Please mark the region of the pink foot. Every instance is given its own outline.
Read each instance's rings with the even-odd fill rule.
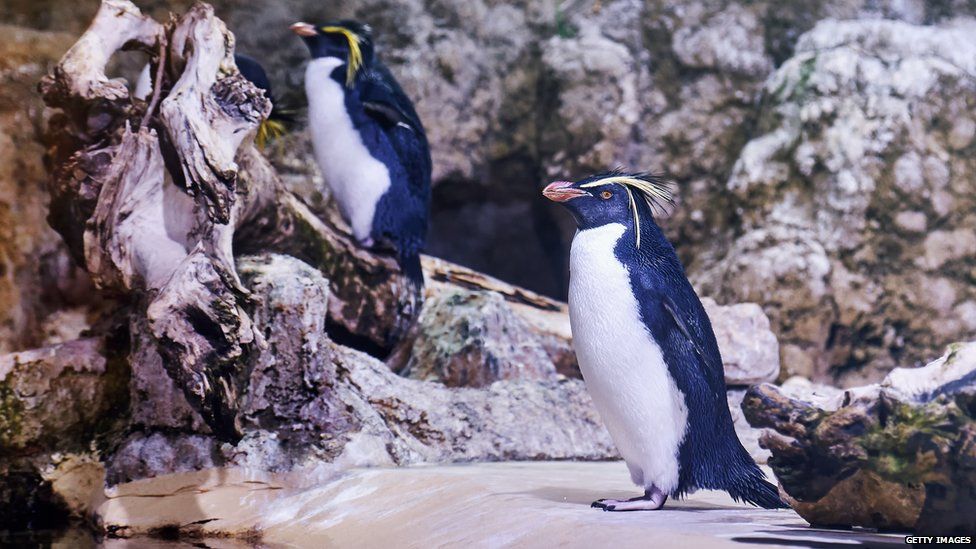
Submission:
[[[604,499],[597,500],[591,504],[591,507],[598,508],[611,512],[626,511],[657,510],[664,506],[668,496],[654,486],[647,490],[644,495],[626,500]]]

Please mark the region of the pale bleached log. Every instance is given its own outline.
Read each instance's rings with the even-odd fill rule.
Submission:
[[[96,285],[102,288],[118,288],[126,291],[161,288],[170,278],[176,268],[186,256],[190,238],[189,226],[175,227],[168,220],[178,219],[189,220],[194,216],[194,204],[191,198],[180,192],[166,181],[162,156],[155,131],[145,128],[134,132],[126,128],[108,171],[104,174],[94,214],[87,224],[84,234],[84,253],[87,269]]]
[[[100,99],[111,103],[128,99],[129,91],[125,80],[120,78],[110,79],[105,75],[105,67],[113,54],[124,47],[137,46],[147,50],[154,49],[163,35],[163,26],[152,19],[143,15],[137,7],[125,0],[103,0],[101,6],[89,28],[78,41],[63,57],[50,76],[42,80],[40,88],[48,105],[64,107],[70,106],[72,102],[93,102]]]
[[[221,21],[215,17],[211,6],[199,2],[182,18],[173,33],[175,38],[170,54],[173,60],[183,60],[182,73],[160,106],[160,117],[178,157],[181,173],[174,175],[191,194],[201,193],[205,199],[211,219],[220,224],[231,223],[238,168],[235,159],[240,145],[270,112],[271,104],[262,92],[240,75],[234,60],[234,38]],[[186,51],[190,52],[188,57],[181,59]]]
[[[52,154],[55,164],[51,217],[61,217],[58,228],[88,269],[98,287],[140,302],[167,371],[218,436],[233,441],[241,435],[236,417],[238,384],[246,371],[247,348],[257,341],[243,306],[248,299],[234,268],[232,248],[234,226],[240,206],[236,188],[237,167],[233,160],[239,146],[271,108],[261,92],[240,75],[233,63],[233,38],[207,5],[199,4],[165,29],[141,16],[132,4],[118,0],[106,0],[91,27],[42,86],[49,104],[64,109],[64,119],[51,127],[60,148]],[[165,76],[176,84],[161,104],[159,117],[118,90],[121,83],[104,79],[104,65],[114,52],[133,40],[156,45],[157,57],[172,34],[183,37],[170,53],[170,69],[181,68],[182,74]],[[194,198],[173,184],[167,173],[161,144],[154,128],[131,128],[132,122],[146,119],[164,130],[181,168],[175,171],[178,179],[198,195]],[[90,128],[92,111],[103,113],[109,120]],[[114,132],[114,138],[97,140],[95,136],[104,131]],[[102,140],[117,144],[101,147]]]

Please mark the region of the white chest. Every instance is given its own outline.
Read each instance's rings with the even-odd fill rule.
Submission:
[[[610,224],[578,232],[572,243],[569,305],[574,347],[587,388],[620,453],[627,463],[634,481],[646,488],[654,485],[669,493],[678,483],[678,451],[687,423],[687,410],[683,395],[677,389],[669,373],[660,349],[641,321],[638,304],[631,287],[628,270],[614,255],[614,247],[626,228],[620,224]]]
[[[339,206],[341,212],[358,240],[363,241],[369,239],[377,203],[390,187],[390,175],[386,165],[372,156],[354,125],[345,107],[345,89],[330,77],[331,72],[344,62],[337,57],[312,59],[307,68],[305,78],[309,124],[316,160],[324,178]]]

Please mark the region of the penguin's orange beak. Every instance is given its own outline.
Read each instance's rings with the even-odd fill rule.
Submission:
[[[548,184],[542,192],[543,196],[555,202],[565,202],[578,197],[587,195],[587,191],[572,187],[573,182],[563,181],[559,181]]]
[[[306,37],[315,36],[317,32],[314,26],[308,23],[302,22],[296,22],[290,26],[290,30],[294,33],[299,36]]]

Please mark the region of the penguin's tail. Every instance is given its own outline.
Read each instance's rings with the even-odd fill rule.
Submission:
[[[403,254],[400,259],[401,268],[408,279],[418,288],[423,288],[424,284],[424,277],[419,253]]]
[[[749,466],[741,469],[741,473],[733,479],[727,491],[735,501],[741,501],[767,509],[789,508],[788,504],[782,500],[775,485],[766,480],[764,473],[750,460]]]

